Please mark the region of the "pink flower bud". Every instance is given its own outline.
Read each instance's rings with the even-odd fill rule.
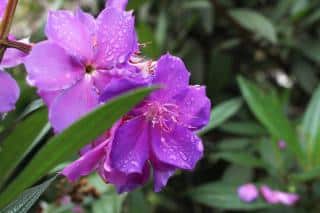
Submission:
[[[258,198],[258,191],[257,187],[253,184],[252,183],[248,183],[239,187],[237,191],[239,197],[242,201],[247,202],[251,202]]]

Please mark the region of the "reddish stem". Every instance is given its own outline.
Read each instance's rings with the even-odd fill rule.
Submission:
[[[7,40],[11,27],[15,12],[18,2],[18,0],[9,0],[8,2],[4,16],[0,26],[0,40],[5,41],[3,40]],[[6,45],[2,44],[0,44],[0,62],[1,62],[5,51],[7,47]]]

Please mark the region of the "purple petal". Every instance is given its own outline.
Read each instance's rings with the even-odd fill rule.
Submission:
[[[56,132],[60,132],[66,128],[74,122],[98,106],[98,95],[96,92],[91,79],[85,78],[78,82],[72,87],[68,89],[62,94],[58,97],[55,100],[52,104],[51,108],[49,112],[49,119]]]
[[[169,179],[175,172],[176,170],[176,168],[166,164],[162,163],[154,158],[154,159],[150,160],[152,161],[153,170],[154,182],[154,190],[155,192],[159,192],[163,189],[162,188],[166,186]]]
[[[78,16],[74,15],[72,12],[68,11],[58,10],[60,11],[50,11],[48,17],[45,32],[49,40],[53,41],[58,44],[62,47],[64,47],[67,52],[72,55],[76,57],[82,61],[86,61],[92,59],[93,53],[93,48],[94,46],[92,38],[92,31],[90,31],[89,27],[84,24],[82,19],[79,20]]]
[[[172,56],[169,54],[165,54],[167,55],[162,56],[157,63],[155,73],[155,77],[152,84],[160,84],[163,88],[153,93],[152,96],[156,99],[162,99],[167,100],[184,90],[188,87],[190,74],[184,64],[182,60],[177,57]]]
[[[264,198],[268,203],[273,204],[278,204],[280,203],[284,205],[289,205],[287,206],[293,205],[300,199],[299,196],[299,195],[292,193],[288,193],[275,190],[273,190],[267,186],[266,185],[262,185],[264,186],[261,186],[260,190]]]
[[[113,78],[105,87],[103,90],[103,94],[100,96],[100,100],[103,102],[105,102],[117,96],[123,94],[121,93],[127,92],[133,89],[147,85],[143,82],[137,82],[133,80],[129,79],[121,79]]]
[[[297,194],[281,192],[280,191],[276,191],[274,192],[276,197],[278,198],[279,202],[285,205],[286,205],[290,206],[295,204],[298,200],[299,202],[299,196]]]
[[[10,111],[15,108],[15,104],[17,101],[19,97],[20,91],[16,81],[7,73],[0,70],[0,113],[5,113]]]
[[[96,22],[94,17],[90,14],[82,11],[81,8],[78,8],[75,13],[75,17],[83,24],[83,27],[86,27],[89,32],[92,36],[96,34]]]
[[[263,197],[266,201],[267,202],[270,204],[275,204],[279,203],[279,200],[274,191],[269,187],[265,185],[264,185],[260,187],[260,190]]]
[[[190,86],[189,88],[181,93],[177,96],[175,98],[180,110],[180,118],[179,118],[182,123],[187,124],[189,129],[196,130],[200,129],[209,123],[210,117],[211,102],[206,95],[205,87],[199,86]]]
[[[0,0],[0,18],[1,20],[4,15],[6,8],[8,0]]]
[[[131,191],[144,184],[147,182],[150,174],[150,168],[148,163],[144,163],[143,169],[141,173],[134,173],[126,174],[117,170],[110,168],[109,165],[105,164],[105,166],[100,168],[100,169],[99,173],[104,180],[108,183],[110,183],[114,184],[119,194],[120,193],[127,192]]]
[[[8,48],[5,52],[3,59],[1,63],[1,67],[5,68],[9,68],[14,67],[22,63],[23,62],[23,58],[27,55],[26,54],[16,49],[10,48]]]
[[[137,117],[133,119],[125,122],[117,131],[114,138],[112,148],[110,155],[111,163],[111,167],[126,174],[135,173],[142,173],[145,164],[148,158],[149,153],[148,140],[148,129],[143,117]]]
[[[42,90],[38,91],[38,95],[42,98],[45,104],[50,108],[52,104],[57,97],[63,93],[63,90],[57,91],[40,91]]]
[[[257,188],[254,184],[248,183],[243,185],[238,188],[237,192],[240,199],[245,202],[251,202],[257,199],[259,195],[258,189]]]
[[[22,51],[12,48],[7,48],[4,54],[4,56],[1,62],[1,67],[5,68],[9,68],[14,67],[22,63],[23,63],[23,59],[27,56],[27,54],[22,52]],[[14,36],[10,35],[9,34],[9,39],[12,40],[16,40]],[[22,42],[23,42],[23,40],[19,41]]]
[[[92,75],[94,84],[97,89],[99,90],[99,92],[103,94],[104,88],[109,84],[112,79],[112,77],[107,73],[106,73],[102,70],[96,70]]]
[[[284,150],[286,147],[287,146],[285,141],[281,140],[278,142],[278,147],[280,150]]]
[[[41,90],[50,91],[59,90],[68,88],[84,76],[84,69],[69,56],[66,54],[65,50],[56,44],[45,41],[47,42],[42,42],[34,46],[30,54],[26,57],[25,62],[24,61],[28,75],[28,81],[33,85],[37,87]]]
[[[101,12],[97,19],[97,47],[98,47],[95,64],[97,65],[97,68],[105,69],[109,69],[114,67],[120,64],[124,64],[128,59],[131,54],[135,51],[136,45],[136,36],[134,28],[134,18],[131,13],[122,12],[114,8],[107,8]]]
[[[157,128],[153,128],[151,133],[152,139],[151,143],[153,152],[156,158],[161,162],[178,168],[190,170],[194,169],[197,162],[203,155],[203,146],[200,138],[196,136],[193,132],[186,128],[177,126],[175,129],[170,132],[161,131]]]
[[[106,3],[106,8],[111,8],[111,7],[119,9],[124,11],[127,5],[128,1],[129,0],[107,0]]]
[[[62,174],[67,177],[70,181],[75,181],[79,179],[80,177],[89,175],[89,174],[95,170],[100,162],[103,158],[106,152],[105,149],[106,144],[110,141],[108,140],[107,140],[103,143],[102,143],[96,147],[87,152],[77,160],[70,164],[66,167],[63,169]]]

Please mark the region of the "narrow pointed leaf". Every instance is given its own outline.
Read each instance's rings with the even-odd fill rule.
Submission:
[[[31,188],[23,192],[16,200],[11,203],[6,207],[4,209],[0,210],[0,213],[27,213],[28,211],[39,198],[44,191],[49,187],[52,182],[56,179],[57,175],[55,175],[55,176],[46,181],[41,184]]]
[[[252,10],[244,9],[234,9],[230,11],[230,15],[242,26],[255,34],[260,37],[270,41],[272,43],[276,43],[277,41],[277,36],[276,31],[271,21],[266,17],[261,14],[256,12]]]
[[[304,116],[302,124],[302,131],[304,136],[305,142],[305,148],[308,156],[311,161],[310,163],[315,163],[320,162],[319,152],[320,150],[320,87],[318,87],[318,88],[315,92]]]
[[[19,164],[24,157],[32,148],[36,143],[40,133],[39,133],[43,127],[47,122],[47,110],[43,109],[34,113],[17,125],[10,133],[1,143],[0,156],[0,187],[4,183],[18,164]]]
[[[235,98],[224,102],[213,108],[212,113],[211,111],[210,121],[208,125],[197,133],[200,135],[202,135],[217,127],[226,121],[236,113],[241,108],[242,104],[242,99],[238,98]]]
[[[297,135],[294,128],[291,124],[288,119],[285,115],[281,105],[277,100],[276,102],[274,95],[265,93],[255,85],[247,80],[239,76],[238,80],[240,87],[242,93],[249,107],[258,120],[266,127],[269,132],[277,141],[282,140],[286,141],[288,148],[292,153],[296,155],[301,163],[304,159],[304,154],[299,143]]]

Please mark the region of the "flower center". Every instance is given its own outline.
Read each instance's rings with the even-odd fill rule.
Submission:
[[[148,121],[149,120],[152,124],[154,128],[155,125],[159,125],[161,129],[168,132],[172,130],[173,126],[177,123],[178,123],[178,119],[179,115],[178,106],[174,104],[168,103],[165,104],[157,102],[149,102],[151,103],[147,103],[146,108],[144,115]]]
[[[95,71],[95,67],[93,67],[93,66],[89,64],[90,65],[86,65],[85,70],[86,74],[91,74]]]

